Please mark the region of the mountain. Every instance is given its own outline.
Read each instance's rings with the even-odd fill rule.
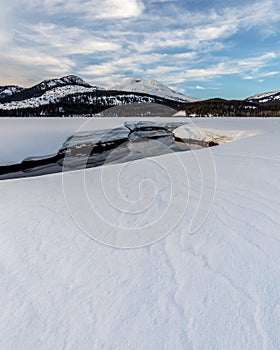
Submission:
[[[11,85],[7,85],[9,86],[0,86],[0,100],[6,97],[11,96],[25,89],[19,86]]]
[[[111,107],[137,103],[140,104],[159,104],[173,108],[177,108],[184,102],[189,102],[185,96],[174,92],[160,83],[149,80],[142,84],[145,89],[141,92],[128,91],[120,87],[120,89],[108,90],[90,85],[80,78],[72,75],[57,79],[46,80],[29,88],[18,91],[11,95],[6,95],[0,99],[0,116],[33,116],[42,115],[51,116],[89,114],[99,113],[102,111]]]
[[[125,111],[121,110],[113,115],[112,116],[124,115],[124,113],[128,113],[128,116],[135,116],[135,113],[142,113],[141,104],[154,104],[166,106],[174,109],[181,105],[175,101],[162,98],[141,93],[134,93],[117,91],[99,90],[95,90],[91,88],[84,88],[84,92],[72,93],[61,97],[57,92],[60,88],[56,88],[39,97],[21,101],[15,101],[8,103],[0,104],[0,116],[18,116],[22,117],[35,116],[52,116],[91,115],[96,114],[115,106],[132,105],[133,108]],[[136,111],[138,104],[140,109],[141,110]],[[165,109],[165,111],[170,109]]]
[[[268,103],[279,103],[280,101],[280,90],[276,91],[273,91],[255,95],[247,98],[246,101],[263,104]]]
[[[185,111],[186,116],[193,117],[201,117],[224,116],[256,116],[262,111],[262,107],[256,104],[247,101],[241,100],[227,100],[219,98],[214,98],[212,99],[183,104],[181,105],[180,109]]]
[[[44,92],[43,94],[29,98],[21,100],[18,100],[0,104],[0,109],[7,110],[23,109],[32,108],[36,108],[41,106],[46,105],[57,103],[62,99],[68,95],[83,94],[89,92],[94,92],[98,89],[95,87],[88,87],[77,85],[66,85],[64,86],[55,87]]]
[[[65,95],[71,93],[71,89],[67,88],[70,86],[73,87],[80,87],[94,89],[102,89],[95,86],[92,86],[84,81],[84,80],[74,75],[70,75],[57,79],[51,79],[45,80],[29,88],[21,89],[10,95],[5,95],[7,96],[0,97],[0,103],[7,103],[15,101],[21,101],[39,97],[45,93],[51,90],[55,89],[60,88],[60,94],[64,96],[64,89],[65,91]],[[78,90],[74,92],[79,92]],[[65,89],[62,88],[66,87]]]
[[[130,92],[143,93],[152,95],[160,97],[167,99],[185,103],[190,102],[198,101],[198,99],[191,97],[186,96],[180,93],[174,91],[168,87],[160,83],[155,80],[149,78],[145,79],[139,78],[129,78],[120,84],[115,86],[110,89],[112,90],[125,91]]]
[[[256,95],[243,100],[224,100],[219,98],[202,101],[176,92],[164,85],[152,79],[130,78],[108,90],[89,84],[79,77],[74,75],[69,75],[61,78],[45,80],[29,88],[24,88],[13,85],[0,87],[0,116],[24,117],[33,116],[51,116],[94,115],[116,106],[131,105],[131,107],[125,109],[108,111],[108,115],[116,116],[121,115],[133,116],[138,113],[142,115],[142,109],[137,109],[136,105],[151,104],[165,106],[176,109],[185,115],[191,117],[223,116],[266,117],[280,117],[280,90]],[[157,109],[153,115],[158,115]]]

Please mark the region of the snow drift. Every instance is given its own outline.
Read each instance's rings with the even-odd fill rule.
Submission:
[[[198,231],[192,235],[188,235],[188,228],[201,196],[201,178],[198,164],[203,164],[208,149],[166,155],[154,158],[154,162],[142,160],[131,163],[122,173],[118,188],[113,181],[104,183],[113,200],[119,199],[136,206],[143,193],[142,201],[154,199],[153,189],[157,189],[153,209],[141,217],[141,222],[114,210],[113,202],[109,211],[104,210],[105,197],[101,187],[91,187],[102,170],[97,168],[88,170],[85,179],[96,210],[113,223],[107,233],[111,234],[117,227],[130,227],[153,222],[158,214],[163,214],[169,202],[170,186],[168,174],[172,175],[176,185],[172,204],[174,212],[180,211],[189,196],[188,206],[177,226],[161,241],[145,248],[130,250],[123,250],[101,245],[84,234],[75,223],[65,204],[61,174],[44,176],[39,178],[1,181],[0,216],[0,310],[0,344],[3,349],[142,349],[196,349],[259,350],[280,348],[280,284],[279,277],[280,255],[279,147],[280,119],[207,119],[194,121],[204,129],[257,131],[257,136],[243,139],[210,149],[215,163],[217,179],[213,185],[205,173],[205,189],[215,189],[215,196],[211,211]],[[188,176],[188,185],[184,187],[185,182],[174,163],[175,156],[184,165]],[[112,165],[115,175],[124,165]],[[99,233],[103,227],[91,225],[93,231]],[[96,123],[117,123],[113,119]],[[165,165],[164,170],[160,166],[162,159]],[[166,230],[162,223],[160,230]]]

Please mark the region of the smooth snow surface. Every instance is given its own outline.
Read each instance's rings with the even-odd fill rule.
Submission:
[[[56,118],[52,120],[52,118],[1,118],[0,123],[1,127],[0,132],[0,148],[3,152],[0,152],[0,166],[9,164],[18,163],[30,156],[41,156],[56,153],[66,139],[74,133],[85,121],[83,119],[71,118],[73,119]]]
[[[146,188],[138,187],[142,176],[150,175],[160,192],[156,198],[156,208],[141,219],[152,222],[168,202],[168,178],[160,175],[163,169],[181,184],[181,173],[174,166],[174,157],[178,157],[187,169],[189,185],[176,193],[175,209],[180,210],[189,192],[189,205],[177,227],[164,239],[142,249],[122,250],[101,245],[80,231],[68,211],[64,199],[61,174],[51,175],[36,178],[0,181],[0,294],[0,349],[138,349],[261,350],[275,350],[280,348],[280,176],[280,137],[280,119],[196,119],[195,123],[205,129],[230,130],[241,130],[258,135],[211,148],[217,175],[216,184],[208,182],[207,173],[204,179],[207,189],[216,188],[215,196],[210,214],[196,233],[190,236],[188,229],[201,194],[199,165],[204,162],[208,149],[161,156],[150,162],[146,160],[135,161],[129,165],[114,165],[111,169],[123,169],[120,185],[124,198],[134,202]],[[118,215],[112,208],[103,214],[115,221],[115,225],[125,226],[139,223],[127,221],[124,213]],[[86,171],[92,182],[100,175],[101,168]],[[95,194],[96,207],[102,211],[104,199]],[[160,166],[149,173],[149,164],[160,165],[164,159],[165,169]],[[116,125],[116,120],[98,122]],[[92,226],[92,230],[100,232],[104,228]],[[112,187],[112,200],[118,196]]]
[[[120,84],[115,86],[110,89],[115,90],[144,93],[154,95],[168,99],[174,100],[182,102],[191,102],[198,101],[198,99],[191,97],[186,96],[180,93],[176,92],[164,85],[160,83],[155,80],[148,78],[144,79],[140,78],[129,78]]]

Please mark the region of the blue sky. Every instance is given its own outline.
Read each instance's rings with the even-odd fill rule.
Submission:
[[[250,1],[190,0],[70,0],[66,1],[60,0],[0,0],[1,11],[0,18],[0,85],[11,84],[29,86],[46,78],[58,77],[69,74],[77,74],[93,84],[109,88],[128,77],[150,77],[188,95],[203,98],[208,98],[217,96],[227,98],[244,98],[255,93],[280,89],[279,75],[280,69],[280,2],[275,0]]]

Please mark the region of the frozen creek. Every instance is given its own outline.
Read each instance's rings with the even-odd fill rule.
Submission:
[[[216,130],[207,132],[179,122],[157,123],[149,121],[143,121],[133,122],[129,121],[118,127],[110,129],[79,131],[68,138],[57,152],[51,155],[44,155],[33,157],[28,157],[19,162],[6,165],[0,166],[0,179],[28,177],[36,176],[60,172],[64,170],[74,170],[99,166],[106,164],[121,163],[144,158],[157,156],[169,153],[200,149],[217,145],[221,142],[227,142],[233,140],[232,132],[229,136],[224,134],[220,135]]]

